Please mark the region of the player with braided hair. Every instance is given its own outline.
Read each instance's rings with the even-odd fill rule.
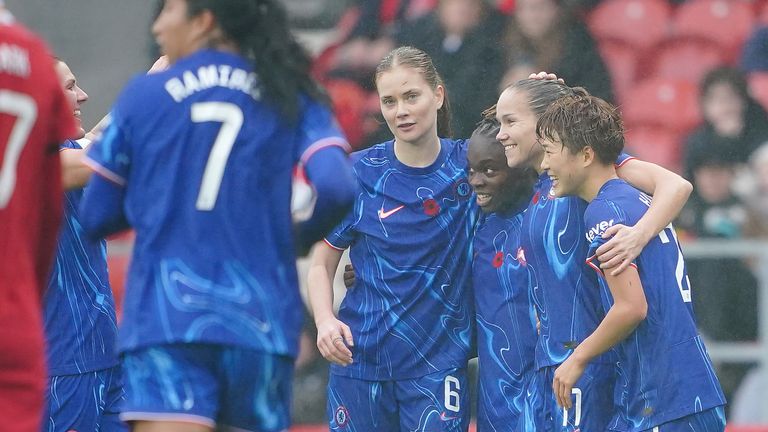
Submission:
[[[165,0],[152,30],[170,65],[166,71],[137,77],[128,84],[110,113],[110,122],[85,159],[95,172],[81,205],[81,222],[88,233],[98,237],[132,226],[137,236],[126,288],[125,307],[118,342],[125,374],[126,403],[120,415],[136,431],[211,431],[217,428],[267,432],[286,430],[289,424],[290,391],[293,368],[303,316],[295,266],[295,234],[302,249],[320,238],[346,214],[355,187],[346,156],[347,143],[308,72],[310,62],[289,33],[283,9],[275,0]],[[306,212],[307,219],[291,225],[292,172],[297,165],[314,188],[314,208]]]

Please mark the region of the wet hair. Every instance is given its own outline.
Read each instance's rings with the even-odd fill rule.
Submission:
[[[298,118],[299,104],[299,95],[303,93],[317,100],[327,103],[326,96],[310,75],[311,59],[290,32],[285,9],[275,0],[186,0],[189,17],[195,17],[207,9],[213,14],[219,27],[226,39],[236,44],[242,56],[252,63],[261,83],[262,88],[267,100],[277,105],[281,112],[291,120]]]
[[[558,81],[551,80],[531,79],[529,78],[520,80],[508,86],[505,90],[512,90],[520,92],[524,92],[528,100],[529,107],[534,114],[539,117],[546,111],[549,106],[562,97],[576,95],[588,95],[588,92],[583,87],[570,87]]]
[[[429,55],[419,49],[408,46],[403,46],[393,50],[384,57],[378,65],[375,72],[375,79],[377,82],[382,73],[392,70],[395,66],[404,66],[412,68],[419,72],[434,92],[440,84],[444,89],[444,98],[442,106],[438,111],[437,116],[437,134],[441,137],[452,137],[450,106],[447,89],[442,78],[437,71]]]
[[[472,134],[475,135],[481,135],[495,138],[498,134],[500,130],[500,123],[496,117],[496,106],[494,105],[481,112],[482,118],[476,125],[476,127]]]
[[[746,78],[742,72],[735,68],[727,66],[721,66],[710,70],[704,77],[701,82],[699,89],[700,98],[703,98],[711,89],[715,84],[726,83],[732,87],[739,97],[746,105],[750,98],[749,94],[748,85]]]
[[[624,129],[623,122],[617,108],[600,98],[589,95],[574,95],[561,98],[554,103],[539,117],[536,128],[537,137],[554,141],[557,137],[560,143],[574,155],[586,147],[591,147],[594,151],[597,158],[604,165],[613,164],[624,148]]]

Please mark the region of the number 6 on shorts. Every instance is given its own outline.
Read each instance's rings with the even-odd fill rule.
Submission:
[[[455,377],[450,375],[446,375],[444,382],[444,403],[445,409],[455,412],[460,412],[460,396],[457,390],[461,390],[461,385],[459,380]]]

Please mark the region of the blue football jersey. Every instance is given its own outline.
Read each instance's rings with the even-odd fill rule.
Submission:
[[[537,337],[536,330],[536,319],[528,288],[528,272],[521,258],[522,250],[520,245],[523,207],[507,214],[492,213],[485,216],[475,234],[472,278],[477,322],[477,341],[479,368],[478,428],[494,430],[492,425],[514,428],[520,415],[526,395],[527,383],[534,369],[534,355]]]
[[[471,351],[474,317],[470,284],[471,266],[471,244],[478,214],[466,173],[466,141],[442,139],[440,155],[430,167],[415,168],[404,165],[395,158],[393,141],[382,143],[357,153],[353,169],[360,187],[353,208],[342,223],[325,239],[333,248],[344,249],[351,246],[350,256],[357,278],[355,287],[347,292],[339,312],[339,319],[350,326],[354,339],[353,364],[345,367],[332,364],[330,372],[358,379],[381,380],[415,378],[446,369],[465,367]]]
[[[534,187],[534,195],[524,215],[522,227],[522,252],[520,258],[525,263],[529,273],[529,284],[540,325],[535,357],[537,369],[562,363],[579,343],[595,329],[604,316],[596,287],[597,281],[593,272],[585,271],[583,263],[587,256],[589,245],[583,237],[583,216],[587,203],[576,196],[556,198],[552,191],[552,183],[547,173],[543,171]],[[616,161],[617,167],[632,159],[629,155],[622,153]],[[606,358],[600,357],[594,361],[611,361]]]
[[[78,219],[79,206],[83,193],[81,189],[66,192],[63,224],[60,230],[55,261],[44,297],[44,323],[47,341],[47,363],[49,375],[72,375],[109,368],[117,364],[116,344],[117,328],[114,300],[108,277],[106,254],[106,244],[105,240],[93,241],[86,237]],[[60,149],[82,149],[76,141],[68,141],[61,145]]]
[[[697,330],[691,303],[691,290],[683,256],[674,229],[671,225],[648,243],[633,264],[637,268],[648,305],[647,317],[626,339],[617,345],[617,365],[616,404],[622,408],[615,417],[611,426],[617,430],[643,431],[672,420],[724,404],[725,400],[707,352]],[[585,237],[590,243],[590,254],[587,262],[599,276],[601,297],[606,311],[612,306],[612,297],[594,256],[595,250],[607,240],[601,239],[604,231],[615,224],[634,225],[644,215],[651,203],[651,198],[620,179],[613,179],[604,184],[595,199],[588,205],[585,215]]]
[[[294,124],[286,120],[273,104],[263,100],[260,80],[241,56],[213,50],[201,50],[180,60],[163,73],[138,76],[127,85],[110,114],[111,122],[89,152],[90,163],[96,172],[125,188],[124,211],[127,221],[136,229],[136,239],[127,281],[124,317],[118,341],[123,351],[145,346],[178,342],[201,342],[235,345],[275,354],[295,355],[304,310],[298,290],[290,210],[292,167],[325,146],[348,146],[328,108],[306,97],[300,97],[300,114]]]

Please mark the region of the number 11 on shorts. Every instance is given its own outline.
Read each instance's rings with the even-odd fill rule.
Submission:
[[[571,394],[575,396],[575,400],[573,406],[575,410],[574,427],[579,427],[581,418],[582,398],[582,391],[578,388],[572,388]],[[568,426],[568,409],[563,409],[563,421],[562,426],[564,427]]]

